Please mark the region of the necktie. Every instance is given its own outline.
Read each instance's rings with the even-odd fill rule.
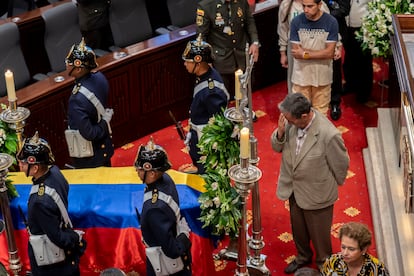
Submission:
[[[298,155],[305,139],[304,140],[306,133],[304,130],[300,129],[298,129],[296,144],[296,155]]]

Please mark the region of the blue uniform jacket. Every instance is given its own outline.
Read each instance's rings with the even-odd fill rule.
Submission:
[[[192,123],[196,125],[203,125],[207,124],[210,118],[214,115],[221,112],[223,108],[226,108],[229,99],[229,95],[224,85],[221,77],[217,70],[211,67],[206,73],[197,77],[193,95],[193,100],[190,108],[190,112],[189,116]],[[189,153],[194,165],[197,166],[199,175],[200,174],[204,173],[204,166],[197,161],[200,159],[199,149],[197,146],[199,139],[197,132],[193,129],[191,129],[191,139],[189,145]]]
[[[63,219],[60,211],[56,203],[49,195],[38,192],[34,194],[30,195],[28,202],[28,224],[31,234],[36,235],[46,234],[53,243],[65,250],[66,259],[62,262],[50,265],[42,266],[37,266],[32,247],[29,242],[28,250],[32,275],[51,276],[60,276],[79,275],[79,261],[80,257],[79,238],[78,234],[72,229],[61,227]],[[47,186],[56,190],[63,202],[66,208],[68,207],[68,199],[69,186],[67,181],[56,166],[51,166],[48,172],[43,176],[38,179],[32,179],[33,183]]]
[[[185,234],[181,234],[177,236],[177,219],[171,208],[162,200],[147,200],[143,205],[141,217],[140,219],[142,235],[145,242],[149,247],[160,246],[167,257],[173,258],[182,257],[185,267],[183,271],[175,274],[176,275],[191,275],[191,257],[190,253],[191,243]],[[162,192],[171,196],[179,206],[179,199],[175,184],[168,174],[165,174],[155,182],[147,186],[145,192],[153,192],[153,199],[157,193]],[[151,265],[147,258],[147,276],[155,275],[155,274]]]
[[[228,102],[229,96],[227,91],[224,86],[223,81],[220,75],[216,69],[210,67],[208,71],[204,74],[198,77],[197,76],[196,84],[194,90],[193,99],[192,103],[190,107],[190,118],[192,123],[198,125],[207,124],[210,118],[214,115],[222,111],[222,108],[226,108]]]
[[[72,94],[69,99],[68,110],[68,124],[71,129],[78,129],[83,137],[93,142],[94,156],[85,158],[73,158],[74,166],[77,168],[90,168],[110,165],[110,159],[113,155],[114,149],[108,127],[107,123],[103,120],[98,121],[98,114],[95,106],[82,94],[77,91],[76,87],[83,86],[93,93],[100,101],[104,107],[107,107],[107,102],[109,90],[108,82],[104,75],[100,72],[96,72],[87,75],[77,80],[76,81],[76,85]]]

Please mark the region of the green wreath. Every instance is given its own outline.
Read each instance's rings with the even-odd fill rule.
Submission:
[[[16,131],[10,128],[7,123],[0,120],[0,153],[5,153],[11,155],[13,159],[13,165],[9,169],[9,171],[17,171],[17,163],[15,157],[17,152],[18,146],[18,140],[17,136]],[[11,199],[18,196],[18,192],[10,179],[6,179],[6,185],[9,199]],[[3,110],[7,109],[7,105],[1,104],[1,109]]]
[[[234,165],[239,163],[239,156],[240,152],[239,141],[240,126],[225,118],[223,114],[217,114],[209,120],[208,124],[204,128],[198,144],[202,157],[200,161],[205,167],[205,172],[202,176],[205,181],[205,187],[206,191],[199,196],[198,201],[200,203],[201,215],[199,219],[203,224],[203,228],[209,228],[212,234],[218,236],[229,235],[231,239],[237,237],[242,216],[241,211],[241,199],[235,188],[231,186],[231,182],[227,173],[229,168]]]

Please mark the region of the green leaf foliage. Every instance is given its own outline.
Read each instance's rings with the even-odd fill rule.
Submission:
[[[362,26],[356,33],[357,39],[361,41],[363,50],[370,51],[373,57],[381,57],[388,58],[392,53],[390,38],[390,35],[394,34],[392,23],[392,14],[413,14],[414,10],[414,4],[409,0],[374,0],[369,2],[368,3],[367,12],[362,19]]]
[[[209,228],[212,234],[219,236],[228,235],[233,239],[237,236],[240,224],[241,215],[241,199],[235,188],[231,185],[231,181],[227,173],[229,168],[234,165],[239,163],[239,156],[240,152],[239,139],[240,126],[225,118],[223,114],[218,114],[211,118],[209,122],[204,128],[198,144],[202,157],[200,161],[205,166],[205,172],[202,176],[205,181],[205,187],[206,191],[201,194],[198,200],[200,204],[201,211],[201,215],[199,219],[203,224],[203,228]]]
[[[17,163],[15,157],[17,152],[18,146],[18,140],[17,136],[16,131],[10,128],[8,124],[0,120],[0,153],[9,154],[13,159],[13,165],[9,169],[9,171],[16,171]],[[10,179],[6,179],[6,185],[8,193],[8,196],[10,199],[18,196],[17,190]],[[7,108],[3,103],[1,107],[3,110]]]

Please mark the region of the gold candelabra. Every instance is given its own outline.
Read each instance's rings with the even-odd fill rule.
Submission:
[[[8,124],[11,129],[15,130],[17,135],[18,141],[18,146],[19,150],[22,146],[23,142],[23,133],[26,120],[30,115],[30,110],[24,107],[17,106],[17,99],[13,100],[9,100],[9,108],[3,111],[0,115],[0,119]]]
[[[259,159],[257,152],[257,140],[254,135],[253,122],[252,97],[250,79],[254,63],[253,56],[248,54],[248,45],[246,45],[246,71],[240,76],[236,77],[236,89],[240,89],[241,98],[235,97],[236,106],[225,110],[224,115],[229,120],[234,122],[243,123],[243,126],[249,128],[250,155],[249,159],[241,158],[240,163],[240,169],[229,170],[229,177],[236,182],[236,187],[242,197],[242,219],[239,236],[239,240],[237,257],[238,263],[238,275],[248,275],[249,271],[253,275],[270,275],[270,271],[266,266],[265,262],[266,256],[260,253],[265,245],[262,235],[259,183],[261,172],[259,178],[258,172],[253,169],[259,170],[257,166]],[[246,222],[246,198],[250,188],[252,191],[252,212],[253,218],[252,235],[248,242],[249,247],[252,251],[252,254],[248,254],[246,246],[247,241],[245,228]],[[235,259],[235,253],[223,251],[219,254],[222,258]],[[246,171],[256,175],[256,178],[248,174],[247,178],[250,182],[245,182],[246,176]],[[248,270],[246,272],[243,265],[247,263]],[[235,170],[245,172],[236,174]],[[247,262],[242,260],[247,259]]]
[[[19,275],[22,267],[19,256],[14,235],[14,230],[11,213],[10,211],[9,200],[7,192],[6,179],[7,181],[8,168],[12,165],[13,161],[13,157],[9,155],[4,153],[0,153],[0,204],[1,210],[4,220],[7,239],[8,250],[9,254],[9,268],[15,276]]]
[[[252,186],[261,178],[262,174],[261,170],[255,166],[250,165],[249,158],[240,158],[240,164],[232,166],[229,170],[228,174],[230,179],[234,181],[236,190],[241,197],[242,209],[242,216],[240,225],[239,229],[238,244],[237,265],[237,269],[235,275],[245,276],[249,275],[248,268],[247,238],[246,237],[247,233],[245,225],[246,225],[246,199]]]
[[[7,242],[9,253],[9,268],[13,273],[16,276],[20,273],[22,268],[14,235],[14,230],[7,191],[6,183],[8,168],[13,164],[13,157],[4,153],[0,153],[0,190],[1,210],[5,223]],[[9,97],[9,108],[0,113],[0,119],[9,125],[10,128],[16,131],[18,142],[18,150],[21,150],[24,140],[23,133],[26,120],[30,115],[29,109],[17,106],[17,97],[11,101]]]

